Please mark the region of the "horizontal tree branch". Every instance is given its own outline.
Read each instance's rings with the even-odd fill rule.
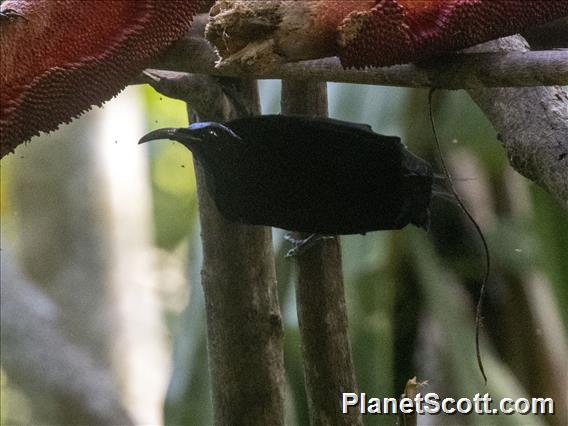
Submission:
[[[253,73],[235,69],[215,67],[216,56],[207,41],[195,34],[196,30],[202,28],[198,19],[194,31],[184,39],[176,43],[161,58],[151,65],[152,68],[211,75],[260,79],[296,79],[363,84],[425,88],[435,87],[442,89],[469,89],[495,87],[523,87],[561,85],[568,84],[568,49],[546,50],[548,51],[463,53],[441,57],[427,63],[417,64],[408,64],[379,68],[370,68],[362,70],[344,69],[336,57],[283,64],[266,73]]]
[[[546,51],[529,51],[522,36],[512,36],[472,48],[467,52],[436,59],[436,63],[399,65],[391,67],[362,70],[344,70],[336,57],[282,65],[267,74],[246,73],[246,78],[296,79],[411,87],[433,87],[441,89],[466,89],[493,124],[507,150],[510,163],[515,170],[548,190],[564,207],[568,209],[568,155],[568,141],[566,137],[568,118],[568,103],[566,91],[560,86],[568,84],[568,48]],[[152,67],[181,72],[228,76],[240,74],[233,70],[215,68],[216,55],[212,47],[202,36],[207,17],[200,14],[186,38],[173,45],[160,59],[153,63]],[[142,76],[132,83],[148,83],[148,76]]]

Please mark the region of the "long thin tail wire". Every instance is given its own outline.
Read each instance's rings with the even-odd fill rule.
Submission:
[[[462,201],[456,190],[451,176],[449,172],[444,159],[434,121],[433,115],[432,100],[433,94],[436,89],[432,88],[429,92],[428,98],[429,110],[429,117],[437,149],[439,159],[442,169],[448,180],[451,192],[460,206],[476,230],[483,244],[485,255],[485,268],[484,277],[481,286],[476,309],[475,326],[475,338],[476,354],[478,366],[485,382],[487,385],[487,379],[481,355],[480,344],[480,332],[483,320],[482,314],[483,310],[483,304],[490,272],[490,255],[488,245],[482,231],[477,223]]]

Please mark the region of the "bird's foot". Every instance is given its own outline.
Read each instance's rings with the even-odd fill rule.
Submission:
[[[335,238],[334,236],[330,236],[318,234],[311,234],[307,237],[303,239],[298,239],[293,237],[292,233],[288,233],[284,235],[284,239],[292,243],[294,247],[290,249],[285,256],[286,258],[299,256],[319,242],[322,241]]]

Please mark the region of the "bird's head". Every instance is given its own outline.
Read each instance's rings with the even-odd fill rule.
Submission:
[[[209,153],[213,154],[224,147],[242,139],[230,129],[224,125],[214,122],[200,122],[191,124],[188,128],[165,128],[152,131],[145,135],[139,140],[139,144],[154,140],[165,139],[173,140],[182,144],[198,156],[202,156],[206,157]]]

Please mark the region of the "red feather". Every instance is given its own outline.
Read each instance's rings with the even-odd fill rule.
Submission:
[[[43,131],[51,131],[87,110],[108,100],[125,87],[150,61],[158,53],[188,30],[192,18],[202,0],[103,0],[95,1],[67,0],[62,2],[49,0],[8,0],[2,4],[1,11],[13,10],[19,14],[3,19],[0,26],[2,45],[2,60],[0,64],[0,152],[2,156],[11,151],[20,143]]]

